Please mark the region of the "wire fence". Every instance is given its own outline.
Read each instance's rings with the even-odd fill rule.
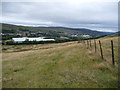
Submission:
[[[97,52],[100,56],[102,60],[106,60],[110,59],[113,66],[115,65],[115,59],[118,59],[115,57],[118,57],[115,49],[118,49],[118,45],[115,44],[114,46],[114,42],[115,41],[111,40],[104,41],[96,39],[91,39],[89,40],[80,40],[79,42],[84,44],[85,45],[87,49],[92,50],[94,50],[92,51],[96,54]]]

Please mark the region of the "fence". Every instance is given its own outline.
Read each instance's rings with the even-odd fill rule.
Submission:
[[[98,52],[97,48],[99,48],[99,52],[102,60],[105,60],[103,49],[102,43],[103,44],[100,39],[99,41],[98,39],[98,43],[97,43],[97,39],[92,39],[88,40],[81,40],[80,43],[86,44],[84,45],[88,48],[86,49],[91,49],[89,50],[94,49],[94,52],[97,53],[98,53]],[[109,44],[111,49],[110,51],[111,57],[111,61],[114,66],[115,64],[115,60],[114,47],[114,43],[112,39],[110,42],[112,44]],[[97,47],[97,45],[98,44],[99,47]],[[93,44],[92,42],[93,40]]]

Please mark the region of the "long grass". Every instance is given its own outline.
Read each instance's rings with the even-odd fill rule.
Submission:
[[[24,46],[4,46],[2,47],[7,49],[3,50],[2,57],[3,55],[3,80],[2,82],[3,88],[116,88],[118,85],[118,42],[117,37],[114,37],[110,38],[101,38],[102,45],[104,57],[106,59],[102,60],[100,54],[98,40],[97,41],[97,51],[95,54],[94,48],[94,44],[92,40],[92,48],[87,49],[87,48],[86,44],[82,43],[75,42],[52,44]],[[114,42],[115,60],[115,66],[112,65],[111,58],[111,51],[110,42],[111,38]],[[29,50],[24,50],[22,49],[26,48]],[[48,48],[51,47],[53,48]]]

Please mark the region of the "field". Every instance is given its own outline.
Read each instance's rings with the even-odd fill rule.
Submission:
[[[52,44],[31,45],[10,45],[12,46],[7,45],[2,47],[3,51],[2,53],[3,63],[2,61],[3,69],[3,79],[2,84],[3,88],[117,88],[118,86],[118,37],[106,37],[99,39],[102,43],[103,52],[104,58],[104,60],[101,59],[98,41],[98,39],[96,40],[97,42],[97,51],[95,54],[94,48],[94,44],[92,40],[92,48],[87,48],[86,44],[82,43],[78,43],[77,41],[73,42],[62,43]],[[115,67],[113,64],[112,66],[111,55],[111,47],[110,40],[113,40],[114,42],[115,63]]]

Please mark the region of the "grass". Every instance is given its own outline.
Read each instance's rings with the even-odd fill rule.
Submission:
[[[102,46],[104,52],[104,56],[105,60],[102,60],[100,56],[99,48],[97,39],[97,51],[95,54],[94,49],[94,44],[92,44],[92,49],[87,49],[85,44],[83,43],[71,42],[54,44],[36,45],[25,45],[7,46],[3,46],[3,49],[6,48],[3,52],[2,54],[3,58],[3,80],[2,82],[3,88],[117,88],[118,82],[118,57],[118,44],[117,37],[107,38],[108,37],[104,38],[101,38]],[[111,57],[110,40],[114,40],[115,60],[115,66],[112,65],[111,61]],[[27,47],[27,50],[23,50],[26,49]]]

